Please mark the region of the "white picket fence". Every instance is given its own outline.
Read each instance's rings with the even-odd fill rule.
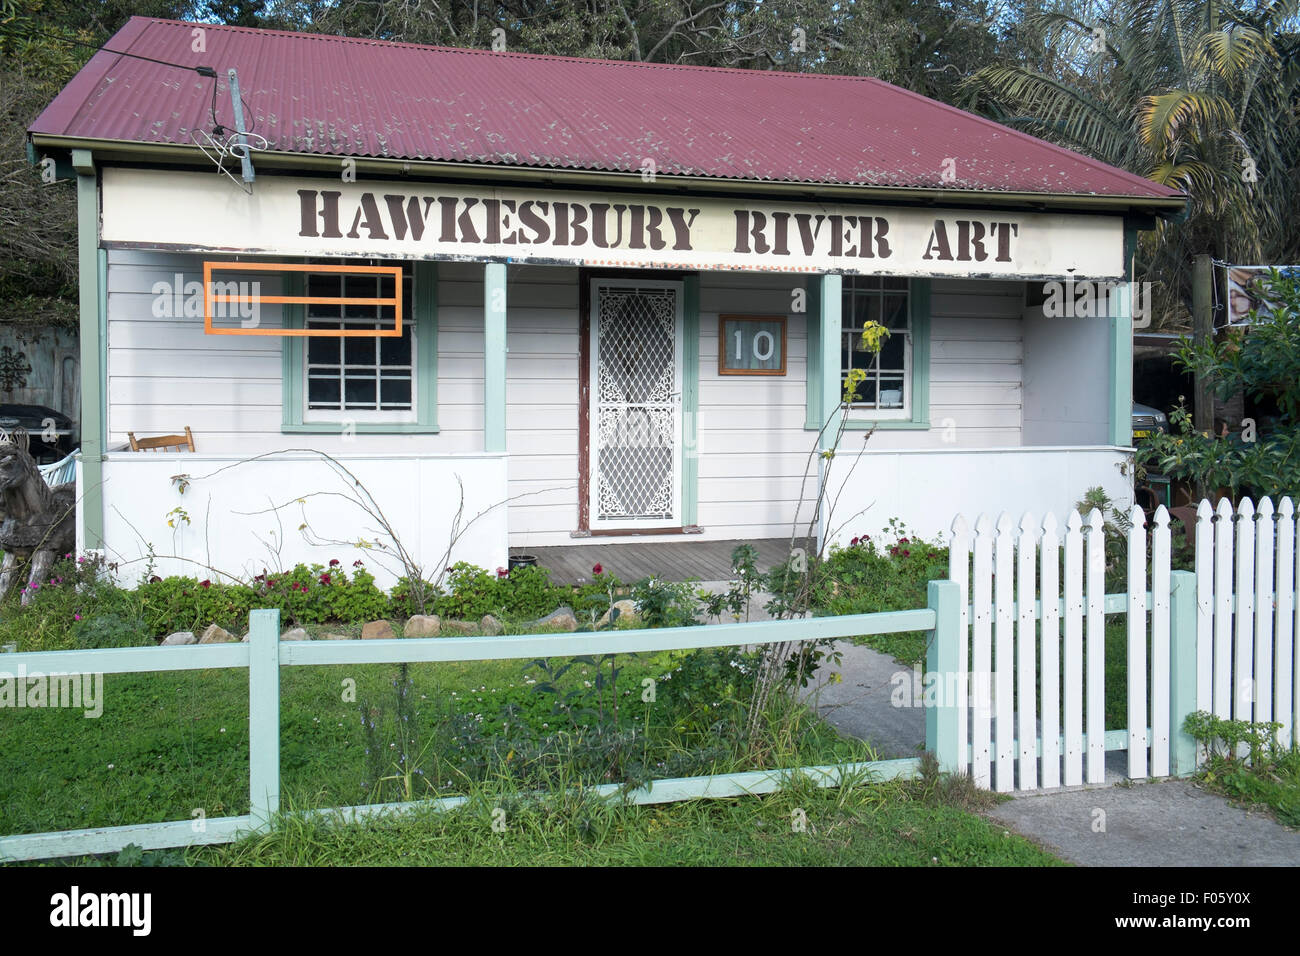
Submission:
[[[1005,513],[995,523],[983,515],[971,526],[963,516],[954,520],[950,543],[950,579],[959,585],[961,620],[953,635],[940,634],[936,640],[956,640],[957,681],[955,770],[970,771],[977,784],[1003,792],[1104,782],[1106,751],[1126,749],[1129,778],[1159,777],[1187,770],[1190,740],[1181,734],[1181,718],[1195,708],[1246,720],[1279,720],[1287,743],[1297,723],[1300,681],[1293,648],[1300,629],[1300,562],[1296,558],[1296,521],[1291,500],[1284,499],[1276,512],[1266,498],[1257,510],[1246,500],[1235,513],[1225,500],[1214,513],[1204,501],[1197,515],[1195,597],[1188,586],[1178,592],[1180,615],[1172,606],[1170,514],[1161,506],[1152,519],[1149,559],[1144,511],[1133,507],[1127,540],[1127,593],[1106,595],[1103,514],[1070,514],[1062,536],[1054,515],[1039,521],[1027,513],[1016,526]],[[1107,613],[1126,613],[1126,730],[1105,731],[1105,619]],[[1171,747],[1182,748],[1171,762]]]
[[[1290,498],[1282,498],[1276,509],[1266,496],[1256,507],[1246,498],[1235,511],[1225,498],[1212,510],[1208,500],[1198,505],[1195,532],[1197,615],[1197,708],[1223,718],[1280,723],[1279,742],[1289,746],[1300,720],[1300,668],[1296,667],[1296,641],[1300,633],[1300,562],[1297,558],[1297,512]]]

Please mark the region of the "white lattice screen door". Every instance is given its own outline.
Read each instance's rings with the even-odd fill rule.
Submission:
[[[590,522],[591,529],[680,527],[682,328],[682,283],[673,281],[596,279],[592,283],[591,297]]]

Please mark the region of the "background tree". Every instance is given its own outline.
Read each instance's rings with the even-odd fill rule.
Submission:
[[[43,183],[40,169],[28,162],[26,128],[99,47],[134,14],[172,16],[185,15],[189,5],[159,0],[95,0],[73,3],[63,0],[0,0],[0,321],[75,326],[78,319],[76,205],[75,189],[69,182]]]
[[[999,120],[1188,193],[1193,198],[1190,219],[1178,224],[1163,222],[1144,236],[1139,253],[1139,278],[1153,281],[1157,324],[1186,325],[1191,302],[1190,259],[1199,252],[1237,263],[1292,262],[1300,251],[1300,240],[1293,226],[1298,209],[1297,170],[1300,166],[1300,113],[1296,112],[1300,59],[1296,0],[1252,0],[1242,9],[1220,0],[1109,0],[1077,8],[1028,13],[1022,26],[1054,52],[1032,62],[989,65],[976,72],[967,85],[973,104]]]
[[[1235,328],[1220,341],[1197,346],[1184,339],[1177,358],[1181,365],[1213,381],[1221,399],[1241,391],[1261,405],[1275,407],[1278,415],[1271,421],[1250,422],[1240,434],[1218,436],[1195,431],[1187,410],[1180,407],[1171,416],[1174,432],[1156,435],[1139,451],[1139,462],[1151,469],[1188,482],[1197,498],[1208,497],[1221,487],[1237,494],[1300,496],[1300,269],[1276,270],[1262,282],[1265,299],[1273,304],[1272,316],[1262,319],[1252,311],[1250,333]]]

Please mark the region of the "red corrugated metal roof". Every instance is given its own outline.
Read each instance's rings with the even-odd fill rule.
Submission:
[[[185,65],[210,65],[219,73],[218,119],[233,126],[224,72],[234,66],[256,126],[274,150],[297,153],[634,172],[651,159],[659,176],[685,175],[750,180],[1153,198],[1178,197],[1179,192],[876,79],[594,60],[434,47],[133,17],[106,47]],[[190,130],[208,128],[213,81],[193,73],[103,51],[98,52],[30,127],[37,134],[157,144],[191,144]],[[192,29],[204,28],[206,52],[194,53]],[[944,181],[945,159],[955,159],[950,183]]]

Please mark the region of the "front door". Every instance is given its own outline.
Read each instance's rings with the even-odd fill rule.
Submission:
[[[591,292],[590,525],[593,530],[669,528],[681,526],[681,387],[683,306],[682,282],[640,279],[593,279]]]

